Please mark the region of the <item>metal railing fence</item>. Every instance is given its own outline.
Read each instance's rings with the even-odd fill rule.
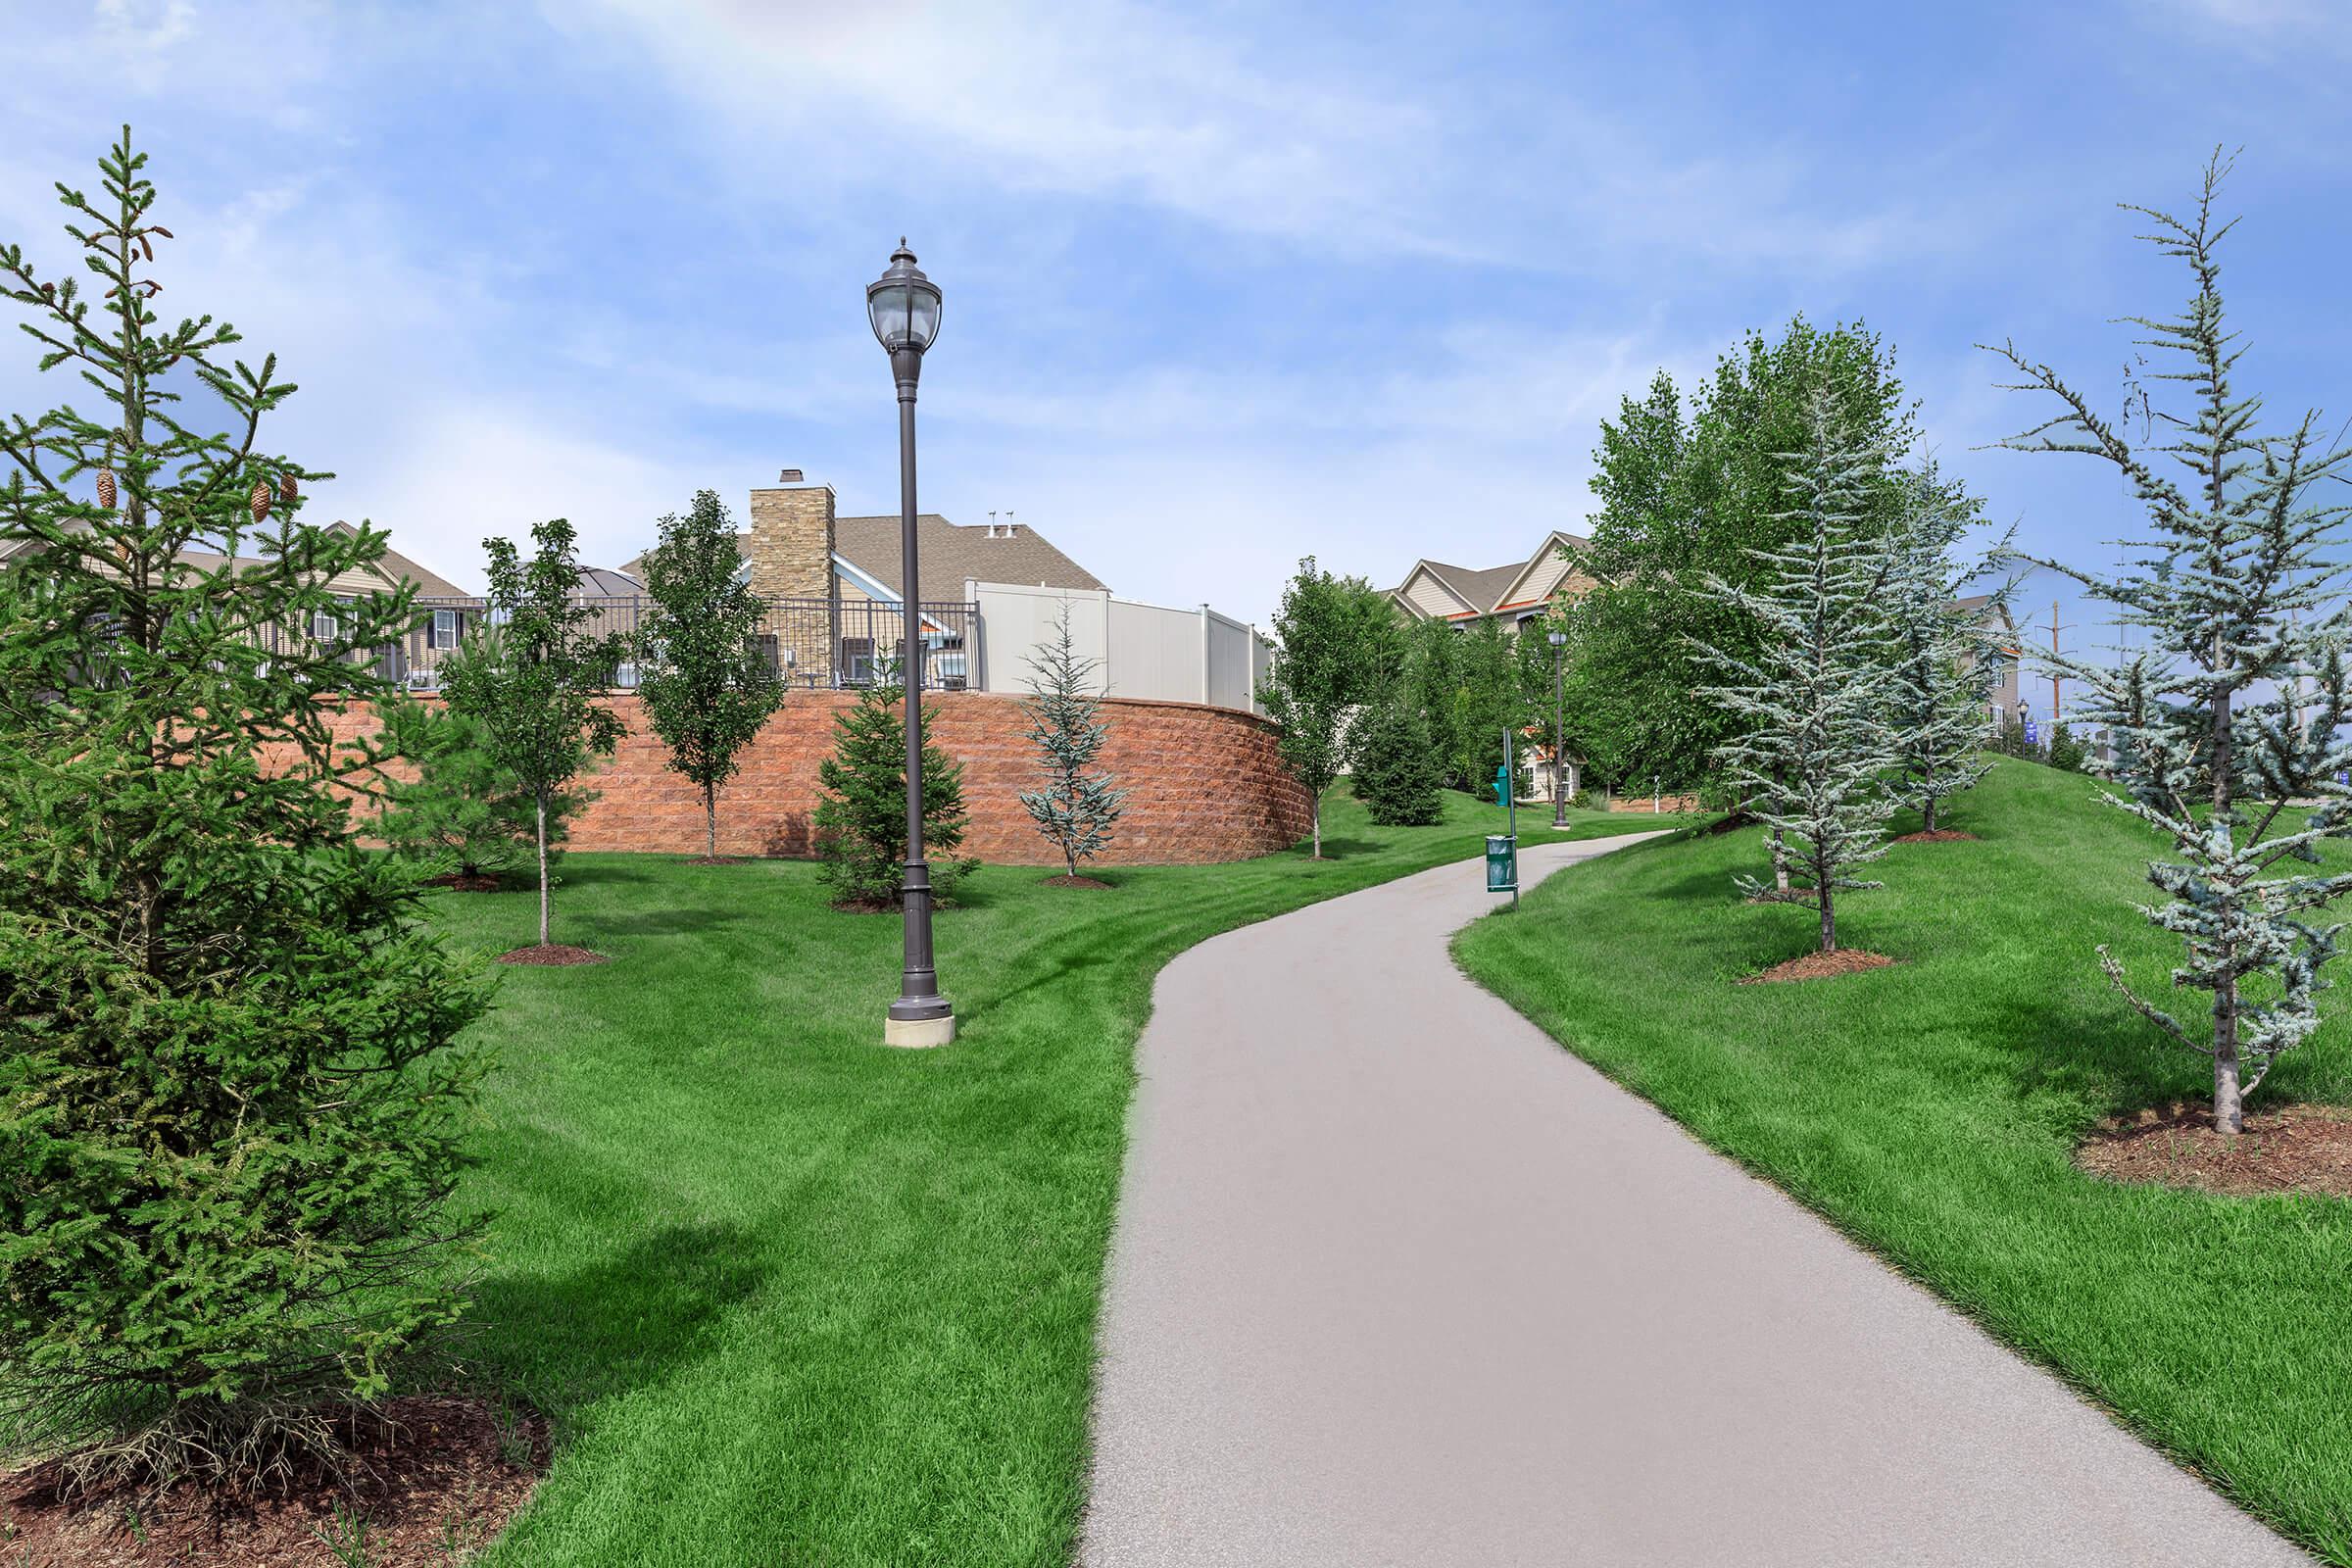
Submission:
[[[905,634],[901,607],[870,600],[766,599],[755,643],[789,687],[803,689],[855,689],[896,678]],[[426,597],[417,599],[418,623],[401,640],[369,650],[353,650],[354,662],[374,662],[383,676],[416,692],[437,690],[443,663],[474,633],[497,622],[488,601],[477,597]],[[920,685],[929,690],[960,690],[966,687],[978,607],[961,601],[921,605]],[[595,612],[584,628],[591,635],[620,634],[633,645],[652,602],[639,595],[582,599]],[[272,649],[295,637],[331,645],[340,633],[330,613],[320,612],[302,626],[272,628]],[[613,672],[612,688],[627,691],[639,683],[634,651]]]

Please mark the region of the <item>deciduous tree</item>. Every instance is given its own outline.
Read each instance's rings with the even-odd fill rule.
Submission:
[[[489,619],[498,635],[475,643],[470,657],[448,667],[443,681],[451,710],[479,721],[488,755],[518,778],[534,799],[539,897],[539,947],[551,945],[548,818],[556,796],[586,767],[592,755],[611,755],[624,731],[618,716],[595,700],[610,686],[624,650],[621,638],[589,630],[599,612],[579,597],[574,529],[561,517],[532,527],[536,551],[526,564],[511,539],[487,538]]]
[[[1308,556],[1287,587],[1274,622],[1278,649],[1261,698],[1279,730],[1282,756],[1313,797],[1313,857],[1321,859],[1320,798],[1341,771],[1348,714],[1370,698],[1402,658],[1403,631],[1387,598],[1360,578],[1341,578],[1324,571]]]
[[[645,585],[650,604],[635,640],[642,674],[638,691],[648,719],[668,748],[667,765],[700,787],[706,811],[707,857],[716,859],[716,791],[737,771],[739,752],[753,741],[782,701],[782,679],[759,642],[764,608],[742,574],[734,521],[714,491],[696,493],[687,514],[660,518],[660,543],[644,558]]]
[[[1696,652],[1702,645],[1750,662],[1764,655],[1769,631],[1741,601],[1705,590],[1707,578],[1756,589],[1770,573],[1765,558],[1803,541],[1805,526],[1788,514],[1783,455],[1808,447],[1812,406],[1825,397],[1854,440],[1900,454],[1917,444],[1915,410],[1895,372],[1892,351],[1859,322],[1817,327],[1799,317],[1775,339],[1753,331],[1687,395],[1662,371],[1642,399],[1625,398],[1617,418],[1603,422],[1592,485],[1598,506],[1577,564],[1597,582],[1569,617],[1569,710],[1579,715],[1580,743],[1602,776],[1697,782],[1749,720],[1744,713],[1692,698],[1716,673]],[[1899,474],[1889,469],[1853,500],[1857,535],[1874,535],[1889,524],[1900,504]]]

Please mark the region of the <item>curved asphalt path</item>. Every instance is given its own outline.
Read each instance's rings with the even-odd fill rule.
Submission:
[[[1453,969],[1446,936],[1492,905],[1473,861],[1345,897],[1208,941],[1165,968],[1146,1035],[1106,1296],[1084,1561],[1091,1568],[1560,1564],[2018,1565],[2307,1564],[2309,1560],[1772,1188],[1706,1151],[1649,1105],[1619,1090]],[[1633,839],[1529,849],[1527,880]]]

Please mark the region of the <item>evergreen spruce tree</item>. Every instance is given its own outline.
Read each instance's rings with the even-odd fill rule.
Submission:
[[[1353,788],[1375,824],[1387,826],[1432,825],[1442,820],[1445,766],[1436,754],[1418,707],[1400,681],[1359,716],[1351,735]]]
[[[812,814],[820,864],[819,877],[839,906],[871,908],[897,906],[906,853],[905,722],[901,682],[887,676],[861,691],[855,705],[836,716],[836,752],[818,763],[821,797]],[[933,712],[924,710],[922,813],[926,851],[935,896],[946,903],[962,877],[977,866],[976,859],[956,857],[968,820],[963,805],[960,766],[931,741]]]
[[[1064,854],[1067,877],[1078,877],[1078,860],[1098,855],[1108,844],[1125,797],[1110,776],[1095,769],[1109,728],[1100,717],[1101,700],[1091,687],[1099,662],[1077,653],[1065,601],[1053,638],[1033,651],[1033,673],[1022,709],[1032,722],[1028,737],[1039,749],[1041,766],[1049,781],[1044,789],[1021,793],[1018,798],[1046,837]]]
[[[445,669],[444,686],[451,710],[478,721],[489,756],[520,780],[533,798],[539,896],[539,949],[551,946],[548,820],[557,797],[586,766],[591,755],[611,755],[624,730],[617,716],[594,701],[610,685],[624,649],[620,637],[588,632],[599,612],[577,596],[578,570],[571,525],[561,517],[533,526],[536,553],[526,564],[510,539],[484,540],[489,559],[487,603],[496,640],[477,640],[467,657]]]
[[[2262,430],[2260,399],[2238,395],[2231,378],[2243,351],[2226,326],[2217,248],[2233,223],[2216,221],[2213,205],[2230,163],[2216,153],[2190,219],[2131,206],[2153,225],[2148,240],[2188,267],[2195,286],[2183,313],[2170,319],[2131,318],[2177,367],[2154,377],[2183,388],[2185,409],[2158,409],[2152,388],[2137,389],[2144,431],[2134,446],[2126,420],[2112,423],[2054,370],[2006,344],[1996,351],[2021,374],[2014,387],[2054,398],[2058,411],[2007,444],[2025,451],[2090,454],[2119,470],[2147,514],[2148,538],[2124,571],[2112,579],[2046,561],[2146,634],[2148,648],[2110,667],[2045,655],[2036,660],[2086,684],[2085,716],[2108,725],[2116,748],[2109,800],[2169,837],[2173,853],[2147,868],[2165,903],[2143,908],[2150,921],[2184,943],[2171,985],[2211,994],[2209,1020],[2194,1027],[2135,991],[2107,946],[2097,950],[2110,982],[2168,1039],[2211,1057],[2213,1121],[2225,1135],[2243,1130],[2243,1097],[2315,1029],[2323,966],[2336,955],[2339,924],[2322,923],[2324,906],[2352,887],[2352,875],[2316,873],[2321,843],[2352,835],[2352,789],[2337,781],[2352,760],[2343,729],[2352,712],[2342,654],[2352,623],[2342,599],[2345,507],[2322,501],[2321,481],[2340,474],[2351,455],[2332,446],[2314,413],[2281,435]]]
[[[660,543],[645,559],[645,588],[652,603],[635,640],[643,672],[638,690],[649,720],[669,750],[668,765],[701,788],[706,812],[707,858],[716,859],[716,793],[737,768],[737,754],[753,741],[782,701],[782,677],[762,652],[759,638],[765,609],[743,577],[734,522],[714,491],[696,493],[688,514],[660,518]]]
[[[1886,534],[1887,575],[1881,599],[1894,662],[1887,728],[1894,748],[1898,803],[1921,812],[1924,832],[1936,832],[1940,804],[1976,784],[1987,769],[1980,755],[1994,738],[1989,704],[1998,679],[1997,651],[1984,631],[1981,611],[1960,607],[1960,589],[1984,571],[1984,564],[1959,564],[1955,556],[1978,509],[1957,487],[1941,481],[1932,465],[1904,477],[1904,501]],[[2005,599],[2005,584],[1993,597]]]
[[[1885,718],[1895,695],[1894,663],[1878,602],[1891,568],[1882,536],[1866,532],[1868,505],[1884,481],[1886,448],[1852,433],[1826,397],[1809,410],[1806,448],[1784,457],[1793,543],[1755,553],[1762,569],[1753,588],[1709,575],[1703,587],[1765,629],[1760,646],[1740,654],[1700,644],[1700,655],[1727,679],[1698,693],[1735,716],[1744,733],[1715,752],[1713,760],[1770,831],[1775,872],[1789,866],[1808,876],[1819,916],[1819,951],[1836,951],[1836,894],[1880,887],[1851,873],[1885,853],[1884,830],[1895,805],[1880,780],[1896,757]],[[1772,897],[1779,891],[1743,876],[1739,885],[1753,897]]]
[[[18,1452],[73,1452],[77,1475],[132,1467],[159,1481],[186,1473],[252,1481],[298,1448],[332,1461],[334,1403],[382,1396],[398,1356],[463,1308],[454,1247],[470,1229],[447,1215],[481,1067],[455,1038],[488,1004],[484,977],[446,950],[418,917],[415,868],[363,848],[350,802],[371,798],[389,754],[380,738],[336,739],[338,710],[392,695],[368,652],[405,636],[420,619],[411,592],[330,593],[385,557],[386,534],[308,523],[304,487],[327,477],[265,447],[260,432],[292,393],[272,358],[234,360],[235,330],[203,315],[167,326],[156,313],[157,195],[127,130],[102,161],[98,195],[59,186],[81,257],[53,283],[13,244],[0,247],[0,292],[23,309],[45,370],[69,367],[103,406],[0,418],[0,1432]]]

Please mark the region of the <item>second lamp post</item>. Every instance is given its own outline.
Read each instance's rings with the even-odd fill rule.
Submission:
[[[1565,816],[1564,772],[1564,703],[1562,673],[1562,662],[1566,634],[1558,628],[1547,633],[1547,640],[1552,652],[1555,682],[1555,719],[1552,752],[1552,793],[1554,808],[1554,828],[1563,828],[1567,825]]]
[[[955,1039],[956,1022],[951,1004],[938,990],[932,936],[932,894],[923,839],[921,673],[923,668],[916,520],[915,404],[922,357],[936,336],[941,318],[942,292],[921,271],[903,238],[884,275],[866,288],[869,317],[875,335],[889,355],[896,383],[900,419],[904,637],[900,659],[905,700],[906,845],[903,885],[904,959],[901,995],[888,1006],[884,1044],[905,1047],[944,1046]]]

